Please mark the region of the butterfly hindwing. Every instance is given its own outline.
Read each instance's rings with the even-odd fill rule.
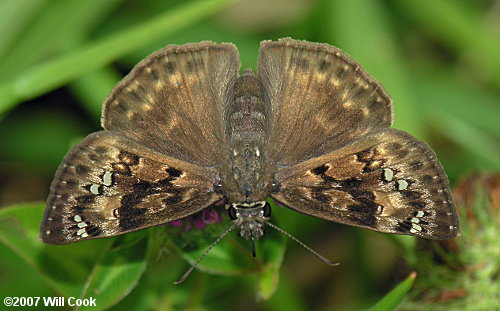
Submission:
[[[392,106],[390,97],[379,83],[365,72],[361,66],[342,51],[330,45],[294,40],[287,38],[276,41],[265,41],[261,43],[258,74],[263,84],[272,113],[271,121],[269,158],[272,162],[281,166],[294,164],[342,147],[363,136],[390,127],[392,120]]]
[[[106,129],[118,132],[158,152],[192,163],[203,165],[215,165],[226,156],[223,116],[225,106],[229,99],[229,91],[237,77],[240,64],[238,50],[233,44],[216,44],[209,41],[179,46],[171,45],[152,54],[137,65],[114,89],[103,105],[103,113],[102,126]]]
[[[407,234],[432,239],[454,238],[458,233],[458,220],[448,187],[448,180],[433,151],[424,143],[401,131],[390,129],[362,138],[341,149],[282,170],[276,174],[281,188],[272,197],[289,207],[303,213],[345,224],[368,228],[378,231],[389,233]]]
[[[67,154],[57,172],[52,185],[41,227],[41,237],[44,242],[52,244],[64,244],[87,239],[111,236],[161,224],[187,216],[207,207],[221,198],[214,190],[214,186],[217,182],[217,174],[211,170],[168,157],[144,147],[117,133],[109,131],[103,131],[89,135],[83,142],[76,146]]]

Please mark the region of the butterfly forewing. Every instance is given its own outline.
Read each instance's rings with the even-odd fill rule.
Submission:
[[[216,44],[208,42],[176,46],[169,46],[149,56],[135,67],[115,88],[103,105],[103,119],[102,124],[105,129],[116,131],[154,150],[185,161],[202,165],[214,165],[227,156],[225,145],[224,125],[223,120],[224,106],[229,99],[229,91],[237,77],[240,65],[238,51],[233,44]]]
[[[357,62],[338,49],[329,45],[288,39],[282,39],[275,42],[266,40],[261,44],[259,60],[259,75],[267,94],[269,105],[272,110],[269,157],[275,164],[288,165],[320,155],[341,147],[369,133],[375,132],[390,127],[392,120],[392,109],[391,100],[380,84],[368,75]]]
[[[276,176],[282,188],[271,196],[289,207],[303,213],[346,224],[368,228],[383,232],[413,235],[433,239],[442,239],[455,237],[458,232],[458,221],[448,188],[447,178],[433,151],[424,143],[401,131],[389,129],[362,138],[340,149],[289,168],[280,170]]]
[[[54,179],[41,227],[41,237],[44,242],[54,244],[64,244],[86,239],[106,237],[161,224],[187,216],[207,207],[221,198],[212,188],[217,181],[217,174],[209,169],[190,164],[183,161],[171,158],[146,148],[115,132],[104,131],[89,135],[85,140],[70,151],[59,168]]]

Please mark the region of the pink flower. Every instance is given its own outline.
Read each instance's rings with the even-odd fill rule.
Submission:
[[[215,223],[220,223],[222,220],[222,218],[215,208],[209,207],[197,213],[178,220],[173,221],[167,224],[176,227],[183,227],[185,232],[189,231],[193,225],[196,229],[200,230],[204,229],[207,225]]]

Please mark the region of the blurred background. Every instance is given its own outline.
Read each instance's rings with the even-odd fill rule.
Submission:
[[[42,245],[38,238],[38,229],[53,174],[69,148],[91,132],[100,130],[101,103],[117,82],[139,61],[154,51],[169,44],[181,44],[206,40],[235,43],[239,49],[243,68],[256,68],[259,41],[287,37],[331,44],[342,49],[362,64],[367,71],[381,82],[394,99],[395,127],[426,141],[436,152],[454,187],[472,172],[497,172],[500,167],[500,6],[499,0],[239,0],[165,1],[141,0],[1,0],[0,5],[0,207],[0,296],[55,296],[98,297],[96,309],[167,310],[255,310],[354,310],[371,308],[413,271],[418,271],[414,288],[402,296],[401,310],[416,310],[439,306],[444,310],[472,310],[474,298],[463,282],[467,260],[483,260],[459,257],[467,242],[425,243],[411,237],[391,236],[319,220],[282,208],[274,208],[273,218],[283,228],[341,266],[332,268],[322,263],[300,246],[273,233],[261,244],[262,259],[253,260],[245,243],[231,237],[214,248],[201,267],[205,272],[195,271],[185,283],[177,286],[171,285],[189,266],[184,258],[196,258],[228,223],[226,218],[212,229],[184,231],[171,227],[154,228],[123,237],[59,246]],[[498,262],[500,254],[488,245],[500,245],[497,234],[479,250],[489,249],[487,263]],[[484,287],[492,292],[491,299],[498,299],[499,284]],[[465,186],[497,190],[500,183],[487,187],[473,183]],[[478,206],[490,206],[491,200],[486,199]],[[483,218],[498,233],[498,223],[489,223]],[[489,209],[497,216],[499,209]],[[493,264],[492,276],[498,267]]]

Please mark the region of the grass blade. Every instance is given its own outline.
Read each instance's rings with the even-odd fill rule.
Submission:
[[[4,113],[21,101],[30,99],[62,86],[82,75],[102,67],[137,48],[147,44],[158,38],[167,36],[201,19],[213,14],[222,8],[232,0],[201,0],[190,2],[175,9],[171,10],[140,24],[92,43],[81,49],[47,62],[35,66],[11,81],[4,82],[0,87],[0,114]]]
[[[399,284],[381,300],[372,308],[369,310],[374,311],[388,311],[395,310],[402,301],[406,296],[406,295],[413,285],[416,277],[416,273],[412,272],[406,279]]]

